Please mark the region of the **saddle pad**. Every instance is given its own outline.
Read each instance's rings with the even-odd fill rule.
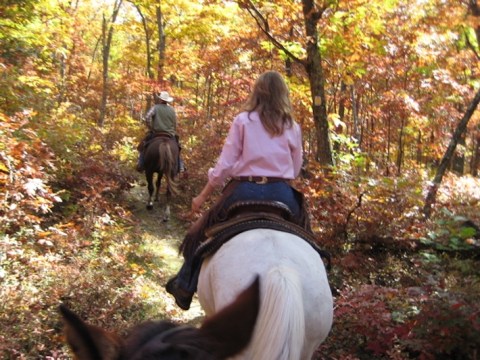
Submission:
[[[307,231],[301,227],[291,222],[287,222],[282,218],[276,217],[271,214],[265,213],[261,213],[252,218],[248,219],[244,217],[236,222],[228,221],[224,223],[217,224],[207,230],[206,233],[208,237],[206,241],[200,244],[196,251],[194,256],[197,260],[205,258],[215,253],[223,244],[236,235],[244,231],[261,228],[277,230],[297,235],[309,243],[320,256],[321,258],[326,260],[326,266],[327,270],[331,270],[331,257],[330,253],[324,250],[320,249],[316,242],[314,234]]]

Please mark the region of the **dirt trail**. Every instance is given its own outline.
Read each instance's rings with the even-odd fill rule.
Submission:
[[[180,198],[171,205],[171,214],[169,222],[162,222],[163,212],[163,206],[156,202],[153,210],[146,210],[147,196],[147,190],[144,181],[140,181],[135,187],[131,189],[128,195],[128,200],[131,206],[131,211],[140,222],[141,236],[139,255],[144,257],[145,263],[148,263],[160,285],[157,287],[158,295],[164,300],[165,304],[166,316],[172,320],[182,322],[187,322],[194,325],[198,324],[203,318],[204,314],[195,295],[191,308],[187,311],[181,310],[175,303],[172,296],[165,291],[164,285],[171,276],[175,275],[182,263],[183,258],[178,253],[178,248],[189,225],[189,224],[179,219],[178,215],[181,211],[182,205],[178,203],[186,201],[184,197]],[[161,196],[161,202],[165,198]]]

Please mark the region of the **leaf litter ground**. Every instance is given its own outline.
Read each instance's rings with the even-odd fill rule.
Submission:
[[[133,215],[140,221],[139,232],[139,241],[138,256],[143,259],[144,265],[149,267],[151,272],[157,277],[158,283],[157,291],[150,296],[159,296],[165,301],[167,314],[162,314],[171,320],[196,325],[203,319],[204,314],[195,295],[191,308],[187,311],[181,310],[175,303],[172,296],[167,293],[164,286],[169,279],[176,274],[182,263],[183,259],[178,252],[178,248],[189,225],[189,223],[181,219],[182,207],[174,200],[171,205],[172,210],[170,219],[167,223],[162,221],[163,211],[163,205],[156,202],[153,210],[147,210],[146,205],[148,192],[143,181],[133,187],[128,195],[128,199]],[[162,190],[161,202],[165,199]]]

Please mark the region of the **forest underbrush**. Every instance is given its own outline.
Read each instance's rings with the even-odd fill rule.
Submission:
[[[157,206],[149,213],[145,208],[147,191],[143,176],[133,172],[133,156],[126,163],[100,152],[82,155],[84,160],[71,167],[64,166],[62,176],[52,177],[58,162],[49,148],[28,131],[29,141],[16,142],[18,137],[9,137],[8,158],[16,160],[0,174],[6,200],[1,211],[0,267],[0,358],[5,359],[61,359],[70,357],[62,335],[58,304],[64,303],[95,324],[122,334],[131,326],[148,319],[165,319],[197,325],[204,315],[197,301],[189,312],[182,312],[165,292],[163,286],[180,265],[178,246],[193,218],[189,213],[190,201],[203,185],[205,169],[192,166],[198,163],[193,156],[188,159],[189,174],[181,180],[181,193],[173,200],[172,219],[168,224],[161,221],[161,208]],[[334,324],[330,335],[317,352],[316,359],[476,359],[480,345],[480,281],[478,273],[480,181],[474,177],[449,175],[442,184],[432,218],[426,220],[421,217],[421,206],[428,178],[424,171],[416,171],[397,178],[347,172],[325,173],[312,168],[310,175],[294,183],[305,195],[319,245],[331,253],[333,265],[329,278],[335,301]],[[4,131],[21,132],[19,124],[4,122]]]

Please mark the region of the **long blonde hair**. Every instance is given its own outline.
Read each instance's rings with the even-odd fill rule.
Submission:
[[[286,126],[290,127],[293,125],[292,108],[289,96],[289,92],[286,83],[280,74],[275,71],[267,71],[260,75],[256,81],[252,92],[243,107],[243,110],[249,112],[257,111],[260,117],[261,121],[267,132],[274,136],[282,135]]]

